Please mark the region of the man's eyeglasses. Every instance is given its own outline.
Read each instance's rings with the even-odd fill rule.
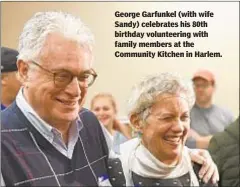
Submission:
[[[88,72],[85,72],[77,76],[75,76],[71,73],[67,71],[55,72],[53,72],[43,67],[37,63],[33,61],[30,61],[30,62],[43,70],[47,72],[53,76],[53,80],[56,87],[65,87],[72,82],[73,78],[76,77],[79,83],[80,87],[88,88],[89,87],[93,84],[97,76],[96,72],[92,69]]]
[[[201,88],[206,89],[212,85],[211,83],[207,83],[205,84],[193,84],[194,88]]]

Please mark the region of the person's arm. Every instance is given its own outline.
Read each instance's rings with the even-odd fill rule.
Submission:
[[[115,119],[113,124],[113,128],[118,131],[122,133],[126,138],[131,139],[132,138],[131,133],[129,129],[126,125],[121,123],[119,120]]]
[[[188,137],[185,145],[189,148],[196,148],[196,142],[195,138],[191,137]]]
[[[195,130],[191,129],[190,130],[188,135],[190,140],[190,138],[196,141],[194,143],[196,147],[196,148],[203,149],[207,149],[209,145],[210,141],[212,137],[212,135],[206,136],[202,136],[198,134]]]
[[[210,136],[201,136],[197,138],[196,139],[196,147],[202,149],[207,149],[209,145],[210,141],[212,137],[212,135],[208,135]]]

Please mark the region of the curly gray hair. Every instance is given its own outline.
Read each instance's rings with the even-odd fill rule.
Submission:
[[[130,116],[136,114],[137,114],[140,120],[145,121],[150,112],[150,110],[149,110],[159,96],[160,96],[167,93],[170,94],[183,93],[189,105],[190,110],[191,109],[195,101],[195,97],[193,89],[191,82],[184,81],[181,77],[176,74],[170,73],[159,73],[161,74],[153,75],[149,76],[145,78],[133,87],[132,94],[128,102],[128,115]]]
[[[40,51],[42,48],[45,40],[48,34],[55,32],[63,34],[64,36],[77,42],[81,45],[87,46],[90,51],[92,51],[92,46],[94,39],[92,34],[88,28],[84,25],[80,18],[74,16],[70,14],[62,12],[56,12],[39,12],[34,15],[31,19],[27,21],[20,36],[19,41],[19,47],[18,45],[19,54],[18,59],[21,59],[25,61],[31,60],[35,58],[39,55]]]

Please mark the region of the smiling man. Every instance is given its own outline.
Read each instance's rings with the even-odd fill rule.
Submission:
[[[234,118],[230,111],[217,105],[213,104],[213,99],[214,93],[216,89],[216,80],[214,74],[208,70],[202,69],[197,71],[194,75],[192,79],[195,93],[196,97],[196,101],[191,111],[191,125],[190,123],[191,128],[187,142],[187,146],[191,148],[202,148],[207,149],[210,141],[213,135],[224,130],[234,119]]]
[[[68,14],[60,12],[39,12],[34,15],[25,25],[21,34],[19,44],[19,54],[17,63],[19,76],[24,87],[19,92],[14,103],[1,114],[2,152],[1,160],[2,164],[1,170],[3,179],[6,186],[15,186],[19,185],[28,186],[97,186],[99,177],[105,176],[107,172],[107,166],[108,150],[102,130],[98,121],[92,113],[81,107],[84,103],[88,88],[93,84],[97,75],[92,68],[92,47],[93,37],[87,27],[82,23],[80,19]]]

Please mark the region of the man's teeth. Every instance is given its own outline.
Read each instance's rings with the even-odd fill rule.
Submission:
[[[171,137],[173,138],[169,137],[167,138],[166,139],[166,140],[171,142],[178,143],[180,141],[180,137]]]
[[[75,105],[77,103],[75,102],[71,102],[65,101],[61,101],[63,104],[68,105]]]

